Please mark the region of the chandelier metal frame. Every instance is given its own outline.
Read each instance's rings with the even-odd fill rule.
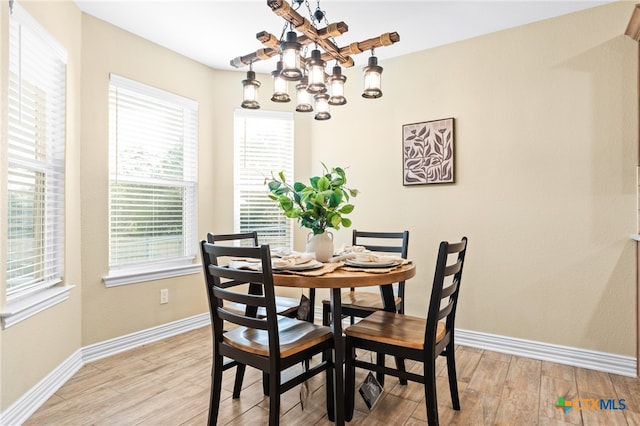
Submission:
[[[346,22],[328,23],[324,10],[320,10],[320,0],[317,0],[317,9],[312,13],[307,0],[291,0],[291,5],[285,0],[267,0],[267,4],[274,13],[286,20],[280,39],[267,31],[257,32],[256,37],[265,47],[248,54],[231,59],[230,65],[236,68],[251,67],[243,81],[244,93],[243,108],[256,109],[260,107],[256,97],[261,83],[256,78],[252,66],[256,62],[279,56],[278,66],[272,73],[274,81],[279,78],[290,81],[300,81],[296,88],[299,98],[302,90],[307,90],[323,108],[316,115],[316,119],[330,119],[327,102],[331,105],[343,105],[347,102],[342,93],[332,92],[342,92],[346,77],[341,74],[340,66],[348,68],[354,65],[353,56],[368,51],[372,53],[368,66],[364,67],[365,89],[362,96],[366,98],[377,98],[383,96],[380,87],[380,76],[382,69],[377,63],[377,59],[374,55],[374,49],[391,45],[400,41],[398,32],[390,32],[359,42],[354,42],[342,47],[336,45],[335,38],[349,31]],[[331,99],[327,93],[327,89],[311,90],[317,83],[312,81],[319,65],[325,80],[332,89]],[[297,46],[299,58],[299,72],[287,65],[286,51],[292,46]],[[275,102],[288,102],[290,99],[287,93],[278,93],[278,88],[271,99]],[[309,57],[303,58],[299,53],[300,48],[312,44],[316,46]],[[324,65],[333,59],[337,62],[333,69],[333,75],[327,75],[324,71]],[[302,4],[306,4],[311,20],[301,15],[297,10]],[[296,111],[307,112],[314,110],[307,104],[302,106],[299,99]],[[324,18],[325,27],[318,28]],[[307,76],[310,82],[307,87]],[[288,26],[289,31],[284,35]],[[302,35],[297,34],[294,29]]]

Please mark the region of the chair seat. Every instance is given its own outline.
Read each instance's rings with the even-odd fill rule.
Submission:
[[[302,351],[324,341],[332,339],[331,329],[329,327],[317,325],[312,323],[282,316],[278,316],[278,322],[280,349],[281,357],[285,358]],[[260,330],[243,327],[239,327],[223,334],[223,340],[228,344],[240,350],[264,356],[269,356],[269,348],[268,335],[266,330]]]
[[[422,350],[424,347],[426,324],[426,319],[403,314],[398,314],[385,311],[377,311],[345,329],[345,334],[348,336],[399,346]],[[437,326],[436,335],[436,343],[441,341],[444,337],[446,331],[444,322],[440,321]]]
[[[276,299],[276,312],[277,314],[290,317],[295,316],[301,300],[287,297],[277,296]],[[225,308],[231,312],[244,315],[245,311],[245,305],[242,304],[225,301]],[[260,307],[258,311],[258,317],[263,318],[266,316],[266,312],[264,308]]]
[[[341,298],[342,307],[347,308],[350,306],[360,309],[375,311],[383,309],[383,304],[379,293],[372,293],[361,291],[349,291],[351,292],[342,293]],[[395,297],[393,301],[397,307],[401,302],[401,297]],[[327,298],[321,302],[324,304],[329,304],[330,302]]]

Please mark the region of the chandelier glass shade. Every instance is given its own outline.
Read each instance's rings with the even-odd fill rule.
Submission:
[[[364,79],[364,90],[362,94],[362,97],[370,99],[378,98],[382,96],[381,85],[381,76],[383,68],[377,65],[377,59],[374,55],[369,58],[368,65],[363,69]]]
[[[328,78],[330,87],[330,91],[331,95],[328,102],[331,105],[337,105],[335,106],[343,105],[347,103],[347,101],[344,95],[344,85],[346,81],[346,76],[342,75],[341,71],[341,67],[335,64],[332,75]]]
[[[296,85],[296,97],[297,101],[296,110],[298,112],[313,112],[312,98],[310,93],[306,90],[307,86],[308,80],[307,76],[304,76],[299,84]]]
[[[288,82],[298,82],[295,86],[296,112],[309,112],[316,110],[315,119],[326,120],[330,118],[329,106],[340,106],[346,104],[345,90],[346,76],[342,75],[342,67],[352,67],[354,63],[353,56],[370,50],[372,55],[363,70],[364,86],[362,97],[369,99],[382,97],[381,84],[382,69],[374,55],[374,48],[392,45],[400,40],[398,33],[385,33],[373,38],[339,48],[334,39],[348,31],[348,26],[343,22],[329,23],[326,17],[326,12],[321,9],[319,0],[316,9],[312,11],[307,0],[267,0],[267,4],[273,12],[286,21],[280,39],[267,31],[260,32],[255,36],[265,47],[249,54],[237,57],[230,61],[231,65],[238,68],[246,66],[250,67],[246,79],[242,81],[243,91],[242,108],[259,109],[258,92],[261,83],[257,80],[252,68],[253,63],[262,60],[267,60],[275,56],[280,58],[272,74],[274,91],[271,100],[279,103],[289,102]],[[326,63],[331,60],[336,60],[331,76],[325,72]],[[303,17],[298,11],[304,3],[309,17]],[[308,57],[304,57],[310,44],[315,45]]]
[[[251,109],[259,109],[260,107],[258,100],[259,88],[261,84],[256,78],[254,70],[248,70],[246,79],[242,81],[243,89],[243,97],[242,108]]]
[[[297,42],[297,35],[294,31],[289,31],[286,36],[286,40],[280,43],[280,48],[282,52],[283,61],[282,78],[287,81],[298,81],[302,79],[301,58],[300,54],[301,44]]]
[[[330,110],[329,105],[329,95],[325,93],[321,93],[314,96],[315,102],[315,107],[316,113],[314,117],[317,120],[327,120],[331,118]]]
[[[308,82],[307,91],[312,94],[326,93],[327,89],[325,82],[325,74],[324,70],[326,63],[321,58],[321,53],[318,49],[314,49],[311,53],[311,57],[306,62],[308,77]]]
[[[283,64],[282,61],[278,61],[276,68],[272,73],[274,90],[271,100],[275,102],[283,103],[290,102],[291,99],[288,92],[288,86],[287,82],[282,75]]]

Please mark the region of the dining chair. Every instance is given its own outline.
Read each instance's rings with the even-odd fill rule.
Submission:
[[[468,240],[464,236],[460,242],[450,243],[445,241],[440,243],[428,310],[426,318],[400,314],[384,311],[378,311],[345,329],[346,338],[345,373],[346,416],[348,421],[352,418],[354,409],[355,381],[355,367],[391,375],[424,384],[427,417],[429,426],[438,425],[435,360],[439,356],[446,357],[451,399],[454,410],[460,410],[455,361],[454,333],[456,311]],[[356,357],[356,348],[418,361],[424,365],[422,374],[413,373],[374,364]]]
[[[221,234],[207,233],[207,241],[213,244],[220,243],[224,244],[233,243],[234,245],[258,247],[259,243],[257,231],[252,231],[237,233]],[[293,298],[281,296],[275,296],[276,304],[276,314],[283,315],[292,318],[297,316],[300,301]],[[239,395],[240,390],[243,382],[246,366],[241,364],[237,366],[235,383],[234,388],[234,395]],[[250,313],[247,306],[235,302],[225,301],[226,309],[237,314],[246,313]],[[250,283],[247,290],[251,294],[260,294],[261,288],[259,285]],[[268,379],[264,372],[263,389],[263,394],[269,395]],[[266,312],[263,308],[259,308],[256,313],[260,317],[266,316]],[[306,360],[304,365],[308,368],[310,360]],[[307,319],[313,323],[313,313],[311,313],[311,317]],[[315,298],[313,294],[311,298]]]
[[[409,231],[397,232],[373,232],[353,230],[352,235],[352,245],[357,246],[361,246],[372,252],[388,254],[398,254],[402,259],[407,259],[408,251]],[[349,292],[343,293],[341,298],[343,315],[350,318],[351,325],[354,323],[354,318],[363,318],[378,310],[383,310],[382,299],[380,293],[374,293],[362,291],[357,291],[352,287]],[[394,300],[397,312],[404,314],[404,304],[405,282],[403,281],[394,285]],[[331,321],[329,299],[322,300],[323,312],[323,325],[329,325]]]
[[[328,417],[333,418],[333,360],[332,351],[334,343],[330,328],[276,314],[276,308],[270,250],[268,244],[257,247],[227,246],[201,241],[201,252],[212,325],[213,343],[213,360],[208,425],[216,425],[222,390],[222,372],[234,365],[247,365],[260,370],[268,375],[269,397],[269,426],[279,425],[280,395],[316,375],[326,372],[326,398]],[[261,271],[234,269],[224,266],[218,260],[223,257],[243,257],[260,259]],[[298,365],[317,354],[322,354],[322,360],[299,373],[295,371],[285,380],[280,376],[283,371]],[[246,311],[238,313],[225,308],[225,302],[240,303],[247,306]],[[251,294],[239,289],[250,283],[261,287],[261,291]],[[263,318],[255,314],[262,308],[266,314]],[[237,396],[234,389],[234,398],[239,398],[239,389]],[[231,361],[224,364],[225,357]]]
[[[207,233],[207,241],[212,244],[224,242],[229,242],[243,246],[259,246],[258,236],[257,231],[250,231],[250,232],[223,234],[219,234]],[[276,296],[276,312],[281,315],[292,317],[296,316],[300,304],[300,300],[293,298],[281,296]],[[228,309],[237,313],[245,308],[241,304],[228,302]],[[264,310],[260,310],[258,313],[259,316],[265,316]],[[254,286],[250,291],[255,292],[259,287]]]

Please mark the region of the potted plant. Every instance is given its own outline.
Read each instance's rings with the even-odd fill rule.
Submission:
[[[287,217],[298,221],[302,227],[309,228],[312,232],[308,237],[307,251],[316,253],[316,259],[325,263],[333,254],[333,244],[332,235],[326,228],[338,229],[351,226],[351,220],[345,216],[353,211],[354,205],[349,203],[350,197],[356,197],[359,190],[346,187],[347,179],[344,169],[336,166],[330,170],[322,163],[324,174],[320,176],[314,176],[309,179],[309,186],[299,181],[292,184],[287,182],[283,172],[278,173],[278,178],[272,174],[271,179],[266,181],[269,191],[268,196],[277,203]]]

